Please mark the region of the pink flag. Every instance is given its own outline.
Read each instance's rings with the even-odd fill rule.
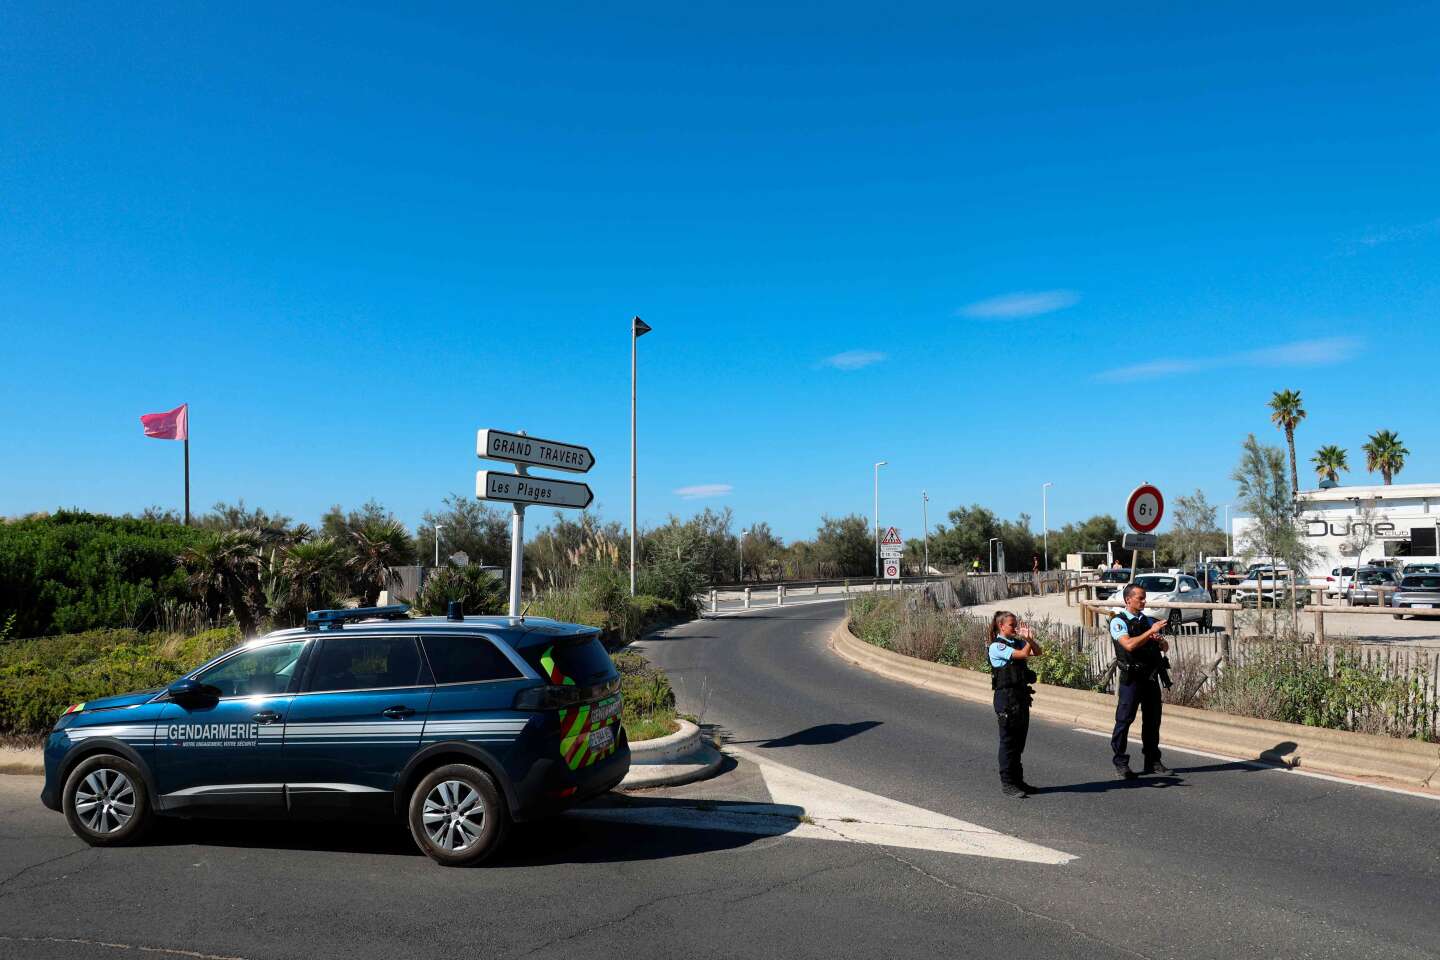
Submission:
[[[145,436],[159,439],[188,440],[188,403],[168,412],[147,414],[140,416]]]

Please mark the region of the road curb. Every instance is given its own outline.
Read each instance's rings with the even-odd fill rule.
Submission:
[[[680,785],[712,777],[723,761],[722,754],[702,739],[699,726],[681,718],[679,732],[663,737],[631,743],[631,768],[618,787],[622,789]]]
[[[1351,777],[1394,781],[1427,789],[1440,782],[1440,745],[1238,716],[1169,704],[1164,707],[1164,739],[1178,746]],[[830,647],[838,656],[864,669],[912,685],[970,701],[992,703],[993,697],[988,675],[958,667],[926,662],[874,646],[852,635],[847,617],[831,636]],[[1114,722],[1115,696],[1035,683],[1036,695],[1030,711],[1036,717],[1100,731],[1111,731]]]
[[[0,775],[10,774],[17,775],[44,775],[43,751],[39,749],[0,748]]]

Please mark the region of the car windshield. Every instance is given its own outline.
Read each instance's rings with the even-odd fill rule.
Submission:
[[[1363,585],[1374,585],[1385,584],[1393,582],[1394,578],[1393,574],[1387,571],[1361,571],[1357,578],[1359,583]]]
[[[1440,573],[1440,564],[1422,563],[1424,564],[1411,564],[1405,568],[1405,574],[1424,573]]]
[[[1149,575],[1137,577],[1135,583],[1150,593],[1164,593],[1173,592],[1176,587],[1176,579],[1172,576],[1165,576]]]
[[[1130,575],[1129,570],[1107,570],[1102,575],[1102,582],[1110,582],[1115,583],[1128,582]]]
[[[1413,590],[1440,590],[1440,575],[1431,575],[1415,576],[1405,576],[1401,584],[1402,589]]]

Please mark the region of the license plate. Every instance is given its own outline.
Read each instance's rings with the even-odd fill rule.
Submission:
[[[589,735],[589,749],[592,751],[602,751],[609,748],[614,743],[614,736],[612,728],[608,727],[603,727],[592,731]]]
[[[617,696],[597,704],[591,709],[591,717],[592,723],[601,723],[619,714],[622,705],[620,697]]]
[[[1417,603],[1410,605],[1414,608],[1419,609],[1434,609],[1435,605],[1430,603]]]

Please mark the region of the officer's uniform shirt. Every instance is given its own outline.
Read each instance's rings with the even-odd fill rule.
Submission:
[[[989,646],[988,651],[989,660],[992,667],[996,669],[1003,667],[1011,661],[1015,650],[1023,648],[1025,641],[1017,636],[1007,640],[1004,636],[997,635],[994,640]]]
[[[1112,640],[1119,641],[1128,637],[1130,633],[1129,625],[1130,621],[1129,611],[1124,610],[1113,616],[1110,623],[1110,631]],[[1156,621],[1142,613],[1138,616],[1137,621],[1143,628],[1147,629]]]

